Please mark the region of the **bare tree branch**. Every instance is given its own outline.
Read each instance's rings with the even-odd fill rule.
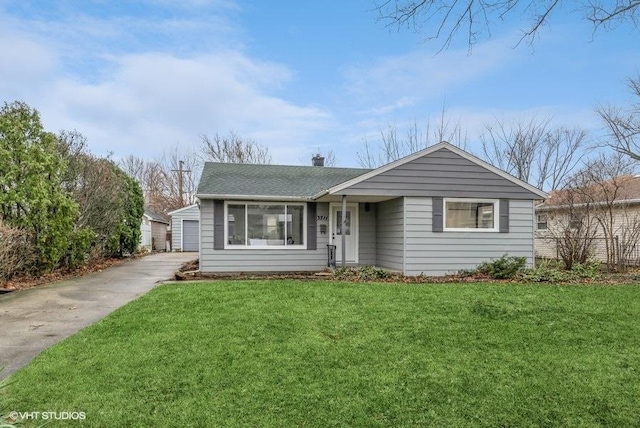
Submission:
[[[120,168],[127,174],[139,182],[143,192],[145,207],[160,213],[165,213],[195,202],[195,193],[200,171],[200,160],[195,151],[176,145],[170,148],[164,149],[161,155],[156,160],[147,160],[131,155],[122,159],[119,163]],[[182,161],[183,173],[182,177],[179,176],[180,161]],[[182,189],[179,187],[182,182]]]
[[[627,85],[638,100],[629,107],[625,109],[620,107],[608,106],[600,106],[595,110],[604,123],[610,140],[606,143],[616,151],[632,158],[636,160],[640,160],[640,75],[634,79],[630,79]]]
[[[489,162],[514,176],[539,188],[547,190],[557,189],[576,168],[586,154],[587,133],[583,130],[560,127],[554,128],[551,124],[551,118],[539,119],[534,117],[527,121],[507,122],[497,119],[495,124],[487,125],[484,133],[479,136],[482,146],[482,157]]]
[[[443,40],[440,51],[448,48],[456,36],[461,32],[465,32],[469,50],[486,34],[487,39],[491,37],[491,29],[499,25],[496,21],[501,22],[513,17],[531,17],[531,24],[523,26],[521,38],[516,45],[528,40],[531,45],[542,28],[560,8],[561,0],[534,0],[528,1],[510,0],[389,0],[375,5],[379,20],[386,23],[387,27],[394,28],[398,31],[408,28],[422,34],[425,41],[437,39]],[[582,13],[578,18],[588,20],[593,24],[594,32],[601,26],[611,27],[628,21],[637,27],[640,0],[617,0],[613,2],[606,2],[598,0],[580,0],[579,6],[569,13]],[[427,32],[423,33],[424,28],[428,28]]]
[[[207,161],[227,163],[240,163],[267,164],[271,163],[271,157],[268,152],[268,148],[257,143],[250,139],[245,139],[232,132],[226,136],[222,136],[216,133],[212,139],[205,135],[201,135],[202,145],[202,156],[203,160]]]
[[[611,27],[622,22],[630,22],[637,27],[638,21],[638,8],[640,5],[640,1],[636,0],[630,0],[624,1],[618,0],[604,4],[600,1],[589,1],[585,8],[587,11],[586,19],[590,21],[594,25],[594,29],[603,26]]]
[[[446,110],[444,106],[438,122],[435,127],[429,119],[422,130],[416,121],[408,128],[404,139],[398,136],[397,127],[389,125],[386,130],[380,132],[380,139],[377,146],[372,146],[365,137],[363,141],[362,151],[358,151],[356,155],[359,165],[365,168],[374,168],[388,163],[442,141],[447,141],[464,149],[467,144],[467,136],[459,120],[455,121],[446,115]]]

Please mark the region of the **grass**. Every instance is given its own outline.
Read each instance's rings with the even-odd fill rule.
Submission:
[[[87,329],[42,353],[28,366],[11,377],[12,384],[2,398],[6,408],[18,411],[80,411],[86,414],[85,426],[314,426],[484,426],[488,427],[569,426],[640,427],[640,286],[552,286],[500,284],[408,285],[281,281],[250,281],[163,285]],[[78,426],[78,422],[54,422],[51,426]]]

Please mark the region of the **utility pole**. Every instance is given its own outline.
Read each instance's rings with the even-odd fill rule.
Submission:
[[[172,170],[173,172],[177,172],[178,174],[178,185],[179,197],[180,207],[186,206],[185,205],[183,197],[184,192],[183,191],[183,174],[185,173],[189,173],[192,171],[190,170],[185,170],[183,169],[184,161],[180,160],[179,163],[179,169],[177,170]]]

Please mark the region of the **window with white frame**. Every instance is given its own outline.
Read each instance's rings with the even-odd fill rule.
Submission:
[[[226,240],[227,246],[272,248],[279,247],[305,247],[305,208],[304,204],[238,202],[227,202],[226,207]]]
[[[444,200],[444,231],[499,231],[498,222],[498,200],[460,199],[451,198]]]
[[[538,214],[537,217],[537,230],[547,230],[548,228],[548,219],[547,214]]]

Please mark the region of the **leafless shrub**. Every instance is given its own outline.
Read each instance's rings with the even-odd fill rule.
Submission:
[[[32,238],[29,232],[25,229],[10,226],[4,223],[0,219],[0,281],[6,281],[11,279],[18,274],[29,273],[36,265],[36,256]]]

